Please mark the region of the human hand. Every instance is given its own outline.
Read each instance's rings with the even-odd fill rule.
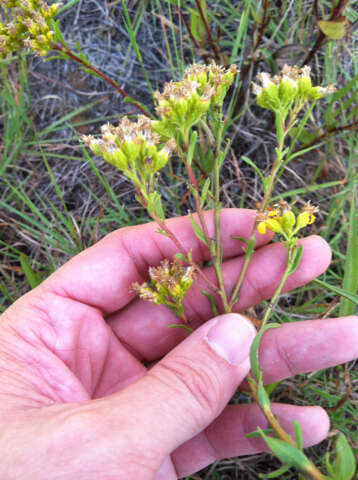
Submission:
[[[264,429],[266,422],[255,405],[226,405],[249,370],[248,353],[255,332],[248,320],[234,313],[211,319],[210,307],[199,291],[203,286],[198,277],[185,300],[185,311],[196,330],[190,337],[181,329],[167,328],[176,319],[166,308],[145,303],[133,296],[129,289],[132,282],[145,280],[149,266],[158,264],[162,258],[171,258],[177,251],[169,239],[156,233],[156,224],[119,229],[67,263],[37,288],[21,298],[2,315],[0,323],[0,447],[2,454],[0,478],[6,480],[29,478],[33,480],[86,480],[139,479],[172,480],[194,472],[220,458],[255,453],[265,449],[262,441],[244,436],[259,425]],[[358,327],[355,317],[287,323],[264,334],[259,357],[266,383],[277,381],[292,375],[320,369],[348,361],[358,356]],[[284,270],[286,249],[280,244],[265,245],[271,237],[260,235],[242,289],[238,312],[272,296]],[[242,260],[240,243],[230,235],[248,236],[254,221],[254,212],[246,210],[223,210],[221,214],[225,263],[223,271],[227,290],[234,285]],[[306,446],[320,441],[326,436],[329,426],[327,415],[322,408],[275,404],[271,407],[285,429],[290,430],[294,418],[300,422]],[[285,291],[303,285],[324,271],[330,262],[330,249],[320,237],[310,237],[302,241],[304,247],[301,265],[285,284]],[[198,261],[208,258],[208,253],[192,233],[188,217],[167,221],[170,228]],[[209,211],[206,215],[209,231],[213,234],[212,216]],[[157,363],[147,371],[142,361]],[[208,275],[214,277],[209,268]]]

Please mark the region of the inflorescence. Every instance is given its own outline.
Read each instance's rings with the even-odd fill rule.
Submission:
[[[311,68],[308,66],[301,67],[284,65],[279,75],[272,76],[266,72],[258,73],[257,78],[262,85],[253,83],[253,91],[257,98],[257,103],[260,107],[274,111],[288,108],[294,102],[301,106],[307,102],[316,100],[334,92],[335,88],[332,85],[327,87],[316,86],[312,86],[311,76]]]
[[[0,21],[0,58],[14,52],[18,52],[25,48],[28,48],[38,55],[45,56],[52,47],[53,43],[54,33],[51,26],[51,21],[57,14],[61,4],[57,3],[49,5],[43,0],[6,0],[1,3],[4,10],[6,21]]]
[[[165,258],[158,267],[149,267],[150,285],[146,282],[142,284],[134,283],[131,288],[134,292],[138,293],[140,298],[158,305],[160,304],[165,305],[169,308],[179,317],[183,318],[183,308],[182,303],[183,299],[193,282],[194,270],[193,266],[183,266],[180,260],[176,259],[171,263]]]
[[[300,213],[296,216],[287,202],[280,200],[281,201],[274,205],[273,209],[266,209],[263,213],[259,213],[256,218],[257,224],[257,231],[261,234],[266,234],[267,229],[282,236],[286,240],[290,240],[303,228],[311,224],[315,221],[315,217],[314,213],[318,213],[318,207],[312,206],[309,202],[304,205]]]

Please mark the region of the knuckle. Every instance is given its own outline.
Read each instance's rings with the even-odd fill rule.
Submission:
[[[195,402],[199,408],[199,414],[216,416],[219,412],[221,384],[218,372],[213,368],[210,367],[210,362],[205,362],[205,357],[200,364],[185,356],[177,356],[176,358],[166,362],[164,360],[159,366],[165,370],[164,375],[169,381],[172,388],[174,386],[178,392],[179,397],[187,398],[189,402]]]
[[[279,336],[276,336],[276,349],[279,357],[282,361],[286,368],[290,377],[296,374],[296,359],[294,353],[288,350],[286,345],[285,342],[280,341]]]

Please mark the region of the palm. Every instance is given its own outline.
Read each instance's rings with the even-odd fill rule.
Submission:
[[[40,366],[37,370],[39,385],[47,384],[43,402],[76,402],[105,396],[118,391],[146,372],[141,360],[152,362],[164,355],[187,335],[182,329],[168,329],[168,325],[176,319],[167,309],[137,300],[130,292],[131,282],[145,280],[148,266],[157,264],[164,256],[171,257],[177,252],[170,240],[155,233],[156,226],[151,224],[117,232],[108,236],[99,244],[83,253],[68,263],[32,294],[31,306],[17,316],[17,330],[22,332],[20,337],[14,336],[14,351],[19,351]],[[262,247],[254,254],[237,308],[243,310],[271,296],[285,266],[285,253],[283,247],[278,244]],[[253,211],[222,211],[222,221],[229,217],[223,242],[224,256],[229,257],[224,266],[224,273],[230,287],[236,278],[242,262],[240,243],[231,238],[231,234],[247,236],[252,228]],[[209,305],[200,294],[201,282],[198,278],[184,302],[188,316],[195,327],[212,316]],[[306,268],[305,260],[293,278],[287,282],[286,289],[305,283],[326,267],[327,260],[322,255],[317,257],[315,267],[309,254],[310,245],[307,241],[306,249],[310,270]],[[183,219],[171,220],[171,228],[193,253],[197,260],[205,259],[207,252],[203,252],[198,241],[190,232],[190,224]],[[42,348],[33,350],[32,337],[41,342]],[[263,245],[269,240],[269,236],[260,236],[257,243]],[[207,273],[214,280],[213,272],[209,269]],[[208,228],[213,228],[209,217]]]

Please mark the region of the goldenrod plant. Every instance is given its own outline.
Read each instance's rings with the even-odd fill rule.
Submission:
[[[191,332],[190,319],[185,316],[182,302],[193,281],[194,274],[200,274],[207,283],[207,291],[203,292],[210,301],[214,314],[219,311],[231,312],[240,295],[240,291],[255,245],[256,233],[264,235],[268,229],[280,237],[287,251],[285,272],[263,316],[251,353],[252,374],[248,378],[252,398],[259,404],[271,428],[269,434],[259,429],[251,435],[261,435],[275,455],[284,463],[277,477],[293,466],[311,478],[317,480],[340,478],[338,471],[327,477],[303,454],[300,426],[296,421],[294,426],[295,438],[286,433],[271,410],[269,396],[263,384],[257,353],[262,334],[269,328],[275,328],[279,324],[269,323],[270,317],[287,278],[294,273],[300,262],[303,247],[298,243],[300,231],[314,222],[318,208],[307,202],[299,212],[295,213],[294,207],[282,200],[272,205],[271,199],[277,175],[292,151],[286,141],[288,134],[293,127],[300,129],[307,121],[307,112],[302,119],[299,115],[303,109],[311,111],[316,101],[335,91],[333,86],[324,87],[312,85],[309,68],[290,67],[285,65],[279,74],[272,77],[264,71],[257,76],[261,86],[254,82],[253,89],[258,106],[272,110],[275,117],[277,145],[275,159],[269,176],[263,179],[264,197],[256,217],[256,222],[249,240],[239,239],[245,243],[245,261],[230,298],[224,288],[220,223],[220,168],[225,159],[228,145],[223,138],[225,119],[222,107],[224,98],[234,81],[237,70],[235,65],[224,67],[212,63],[208,65],[194,64],[186,69],[181,80],[167,83],[162,92],[155,92],[155,109],[158,119],[152,120],[140,115],[135,123],[124,116],[119,126],[105,125],[99,138],[85,136],[81,139],[96,154],[116,167],[133,182],[139,201],[158,224],[160,233],[169,236],[178,248],[177,257],[171,265],[167,259],[159,267],[151,267],[149,271],[150,283],[135,284],[131,287],[143,300],[170,308],[182,322],[174,326],[182,327]],[[214,285],[186,251],[166,224],[164,209],[157,184],[158,178],[175,154],[182,163],[187,175],[186,180],[196,206],[197,222],[190,213],[194,233],[209,250],[217,281]],[[201,169],[200,142],[212,145],[214,156],[211,169],[206,171],[206,178],[198,178]],[[214,209],[215,237],[209,235],[203,212],[206,207]],[[214,294],[220,298],[220,305],[215,305]]]
[[[258,206],[255,224],[248,239],[238,238],[244,245],[244,262],[231,294],[226,291],[223,271],[222,236],[226,233],[220,230],[220,171],[231,143],[224,138],[226,123],[224,100],[234,83],[238,71],[235,65],[208,64],[195,63],[187,68],[179,80],[175,79],[165,84],[163,90],[154,92],[154,115],[145,107],[137,102],[131,101],[142,114],[134,117],[124,116],[118,125],[103,124],[100,136],[84,135],[81,140],[94,153],[116,168],[132,182],[139,202],[158,225],[158,233],[169,237],[178,249],[174,260],[165,259],[159,266],[152,266],[148,271],[149,282],[132,284],[132,289],[143,300],[169,308],[179,319],[177,324],[171,326],[184,328],[190,334],[192,330],[191,321],[184,313],[183,300],[197,275],[207,284],[202,294],[210,301],[214,316],[220,311],[231,312],[240,297],[241,289],[255,246],[257,235],[270,231],[277,235],[286,248],[286,267],[280,282],[265,310],[250,355],[252,373],[247,377],[251,398],[258,403],[270,426],[268,431],[256,430],[251,436],[261,436],[283,465],[281,469],[270,474],[267,478],[279,477],[293,466],[306,477],[316,480],[351,480],[355,473],[344,474],[346,462],[342,460],[342,450],[350,461],[353,454],[344,436],[340,435],[337,447],[338,460],[333,463],[327,458],[325,475],[303,453],[301,431],[298,422],[294,423],[295,438],[291,437],[282,427],[271,410],[268,391],[263,385],[262,374],[258,360],[258,349],[262,335],[267,329],[278,327],[270,319],[287,278],[294,273],[299,265],[303,248],[299,241],[300,232],[315,221],[318,208],[307,202],[301,210],[282,200],[273,202],[273,192],[281,171],[293,159],[293,150],[318,100],[336,91],[332,85],[322,86],[312,84],[310,67],[284,66],[275,76],[261,71],[251,87],[257,106],[271,111],[274,117],[276,141],[275,157],[268,176],[262,176],[263,197]],[[5,0],[2,5],[5,15],[0,24],[0,56],[19,54],[25,49],[43,57],[54,51],[63,58],[75,60],[89,73],[99,76],[115,88],[125,97],[129,97],[117,84],[90,64],[80,49],[75,54],[68,48],[54,19],[60,8],[60,4],[47,5],[43,0]],[[193,230],[201,243],[207,248],[216,277],[216,283],[209,279],[200,265],[196,263],[167,225],[165,208],[159,186],[160,176],[172,166],[173,159],[179,162],[195,206],[195,215],[189,213]],[[208,208],[214,211],[215,234],[210,236],[204,213]],[[201,2],[199,13],[206,2]]]

